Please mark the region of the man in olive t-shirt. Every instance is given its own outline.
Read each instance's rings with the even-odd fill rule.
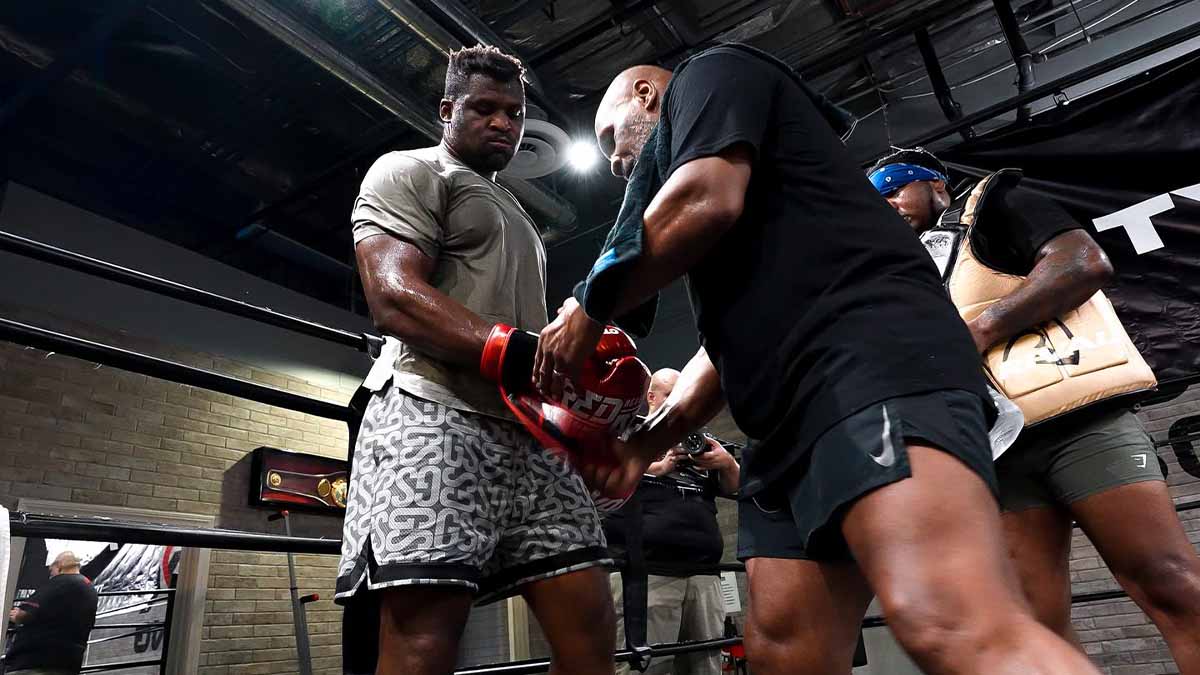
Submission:
[[[545,249],[530,217],[494,177],[512,158],[523,131],[524,95],[520,62],[492,48],[476,47],[451,54],[440,114],[446,129],[438,147],[387,153],[367,172],[351,215],[357,261],[372,319],[389,340],[364,386],[374,392],[366,407],[353,458],[336,597],[345,607],[343,660],[345,673],[442,674],[453,670],[459,641],[472,604],[519,592],[531,607],[552,647],[555,673],[612,675],[615,628],[605,566],[610,563],[596,508],[580,477],[509,416],[496,387],[478,374],[484,342],[495,323],[535,332],[548,323],[545,302]]]

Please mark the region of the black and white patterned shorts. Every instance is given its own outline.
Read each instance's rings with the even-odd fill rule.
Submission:
[[[354,453],[335,598],[344,602],[363,587],[373,590],[405,585],[442,585],[464,587],[480,594],[480,602],[502,598],[523,584],[598,565],[611,565],[598,513],[582,480],[562,459],[541,447],[516,423],[450,408],[389,386],[373,395],[365,412]]]

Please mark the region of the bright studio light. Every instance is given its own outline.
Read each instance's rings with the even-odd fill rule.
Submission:
[[[595,165],[598,158],[598,153],[593,142],[582,141],[575,141],[570,146],[568,152],[568,162],[575,171],[580,172],[585,172],[591,169]]]

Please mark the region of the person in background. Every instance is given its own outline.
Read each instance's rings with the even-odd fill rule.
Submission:
[[[64,551],[58,555],[49,567],[50,579],[29,598],[20,602],[10,611],[9,620],[19,628],[5,659],[6,672],[10,675],[77,675],[81,671],[89,637],[95,622],[98,600],[98,596],[89,579],[81,574],[81,562],[72,551]]]
[[[722,557],[723,541],[716,517],[716,496],[732,496],[737,489],[740,468],[736,459],[716,440],[706,435],[696,435],[697,444],[704,443],[701,451],[677,445],[649,467],[646,474],[668,480],[646,480],[638,487],[636,497],[642,513],[643,548],[649,574],[647,586],[647,641],[650,645],[721,638],[725,616],[720,591],[720,577],[714,574],[684,575],[677,570],[682,566],[716,565]],[[647,675],[719,675],[720,653],[714,650],[672,657],[654,657]],[[637,507],[632,503],[604,517],[604,530],[614,557],[624,554],[627,529]],[[650,415],[655,413],[670,394],[680,373],[673,369],[662,369],[654,373],[646,398]],[[617,647],[621,650],[625,645],[621,577],[615,573],[610,576],[617,614]],[[628,664],[618,664],[618,674],[629,673]]]
[[[1098,393],[1096,402],[1026,429],[996,463],[1004,532],[1025,593],[1041,622],[1079,646],[1071,618],[1071,585],[1069,564],[1074,525],[1077,521],[1123,588],[1160,630],[1182,674],[1200,674],[1200,561],[1180,522],[1157,459],[1154,443],[1125,398],[1106,399]],[[1104,251],[1081,224],[1055,202],[1017,184],[1009,190],[994,188],[970,202],[972,227],[958,246],[969,238],[971,252],[984,267],[970,266],[960,277],[965,287],[982,288],[992,276],[1004,273],[1017,286],[966,323],[981,354],[1003,341],[1072,312],[1093,297],[1111,278],[1114,271]],[[878,161],[869,174],[874,185],[919,236],[946,222],[942,215],[965,208],[967,195],[954,200],[948,192],[946,167],[932,154],[920,148],[900,150]],[[950,230],[944,228],[925,238],[932,254],[940,251],[952,261],[963,259],[962,251],[943,250]],[[1093,354],[1082,339],[1073,358],[1087,363]],[[1038,368],[1058,366],[1043,362]]]

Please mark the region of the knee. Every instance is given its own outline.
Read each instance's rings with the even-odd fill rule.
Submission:
[[[949,652],[953,650],[952,638],[964,628],[962,617],[957,615],[944,603],[903,594],[890,597],[880,597],[888,627],[897,641],[913,659],[923,664],[943,662]]]
[[[772,675],[786,673],[790,675],[802,674],[807,675],[848,672],[852,660],[854,644],[850,644],[848,651],[839,649],[838,641],[828,634],[806,624],[803,617],[789,613],[756,611],[752,601],[745,626],[743,642],[747,656],[754,672]]]
[[[1155,556],[1152,560],[1144,561],[1128,574],[1121,573],[1122,581],[1130,583],[1145,596],[1152,609],[1169,614],[1183,614],[1194,615],[1200,612],[1200,559],[1189,551]]]

